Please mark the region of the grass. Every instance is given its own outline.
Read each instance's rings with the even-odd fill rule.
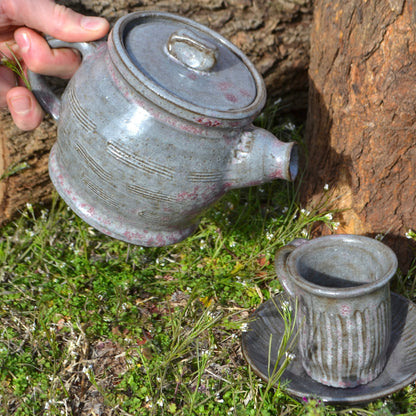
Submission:
[[[11,56],[12,57],[9,57],[5,54],[1,52],[0,53],[2,57],[0,60],[0,65],[6,66],[8,68],[16,74],[18,78],[20,78],[23,82],[27,89],[31,90],[31,86],[29,81],[18,58],[16,56],[12,50],[9,45],[6,44],[7,47]]]
[[[281,288],[274,273],[273,258],[277,249],[295,238],[308,236],[312,227],[319,222],[336,227],[325,201],[311,213],[296,205],[296,187],[282,180],[265,185],[231,192],[204,215],[198,231],[184,242],[164,248],[144,248],[113,240],[95,231],[72,213],[57,196],[50,207],[27,207],[20,217],[1,231],[0,242],[0,415],[234,415],[238,416],[295,415],[369,415],[412,414],[416,406],[416,393],[412,385],[389,397],[359,408],[339,408],[324,405],[318,398],[299,402],[286,395],[278,383],[280,375],[291,356],[289,338],[294,329],[292,315],[285,316],[287,332],[279,353],[284,359],[271,375],[272,382],[267,383],[257,378],[242,357],[240,339],[252,312]],[[286,122],[275,127],[267,126],[281,136],[298,140],[301,132]],[[402,294],[415,298],[415,275],[400,277]]]

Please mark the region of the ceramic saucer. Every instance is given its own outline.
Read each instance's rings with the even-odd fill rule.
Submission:
[[[388,361],[382,373],[373,381],[365,385],[347,389],[329,387],[315,381],[307,375],[302,366],[300,355],[296,347],[294,351],[295,357],[284,372],[280,380],[281,387],[290,395],[299,399],[310,396],[318,397],[326,403],[341,404],[345,405],[369,402],[383,397],[399,390],[416,380],[416,305],[400,295],[391,293],[392,309],[392,335],[388,353]],[[285,294],[280,294],[266,302],[258,308],[242,337],[242,350],[247,361],[257,375],[266,381],[275,366],[277,357],[280,340],[284,332],[284,323],[281,315],[277,308],[287,299]],[[270,336],[272,337],[271,350],[269,346]]]

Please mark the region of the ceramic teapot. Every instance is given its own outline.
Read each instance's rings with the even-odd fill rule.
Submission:
[[[264,107],[266,96],[263,80],[247,57],[230,42],[212,30],[187,18],[161,12],[139,12],[126,15],[117,21],[106,41],[86,43],[69,43],[50,38],[49,43],[53,48],[68,47],[77,49],[82,54],[82,64],[69,82],[61,97],[55,95],[43,76],[29,72],[29,77],[34,93],[41,104],[58,122],[58,138],[51,151],[49,161],[50,178],[58,192],[75,213],[96,229],[114,238],[145,246],[162,246],[179,242],[191,234],[197,227],[200,215],[230,189],[260,184],[278,178],[293,180],[297,173],[297,149],[295,143],[282,143],[266,130],[254,127],[252,122]]]

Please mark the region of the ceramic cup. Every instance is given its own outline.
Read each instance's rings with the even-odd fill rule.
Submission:
[[[351,235],[332,235],[317,238],[313,240],[296,240],[279,250],[276,255],[275,263],[277,275],[285,290],[293,300],[297,299],[297,322],[299,330],[299,349],[304,369],[311,378],[323,384],[340,388],[349,388],[368,383],[378,376],[386,364],[388,347],[391,334],[391,308],[389,283],[397,269],[397,257],[391,249],[379,241],[367,237]]]

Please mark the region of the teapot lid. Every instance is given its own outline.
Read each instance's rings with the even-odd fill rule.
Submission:
[[[200,120],[201,116],[228,120],[253,119],[263,108],[266,97],[263,79],[249,60],[237,47],[214,31],[189,19],[168,13],[160,12],[137,12],[126,15],[117,22],[110,36],[110,55],[117,68],[131,85],[148,99],[170,112],[188,119]]]

